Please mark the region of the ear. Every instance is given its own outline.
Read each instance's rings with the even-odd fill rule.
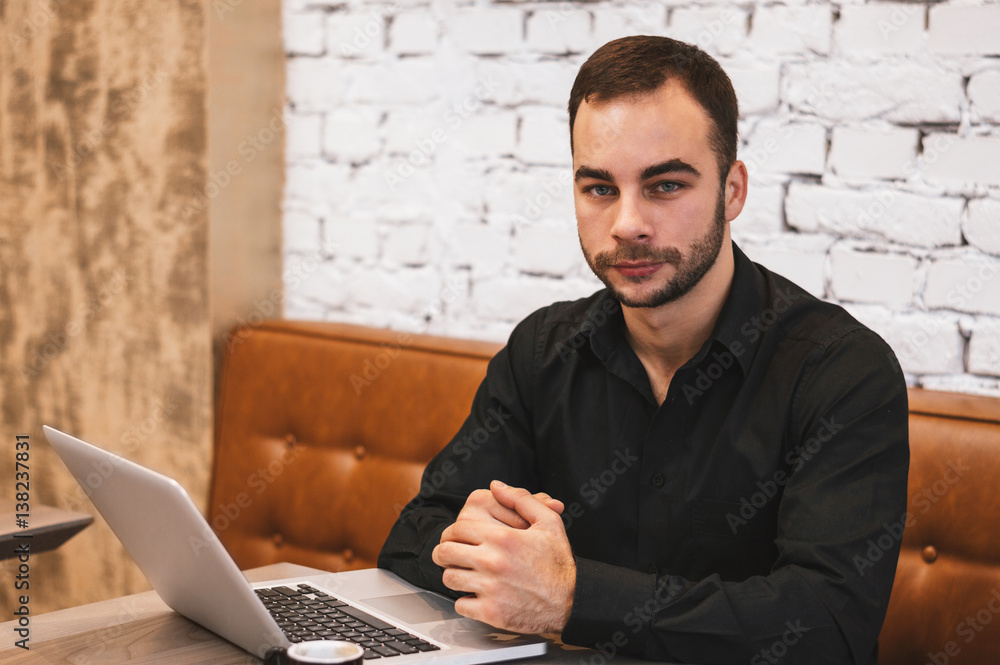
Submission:
[[[744,206],[748,190],[748,173],[745,164],[737,159],[732,165],[727,176],[725,187],[725,218],[727,222],[733,221],[740,213]]]

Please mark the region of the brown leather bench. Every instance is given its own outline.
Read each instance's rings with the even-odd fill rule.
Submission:
[[[209,520],[242,569],[285,561],[331,570],[371,567],[400,508],[417,493],[422,468],[459,427],[498,344],[409,334],[341,324],[274,321],[231,335],[220,382]],[[910,392],[911,453],[909,519],[888,616],[880,640],[880,663],[890,665],[942,663],[989,664],[1000,662],[1000,527],[1000,399],[915,390]],[[880,553],[899,530],[891,523],[857,563],[879,565]]]

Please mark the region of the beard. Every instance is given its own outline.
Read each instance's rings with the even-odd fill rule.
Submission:
[[[706,234],[693,243],[686,258],[676,247],[656,248],[639,244],[621,244],[616,250],[591,256],[581,244],[586,261],[593,272],[605,285],[622,305],[634,308],[655,308],[683,297],[695,287],[712,267],[718,258],[725,236],[725,206],[724,189],[720,190],[712,224]],[[673,264],[676,268],[676,274],[657,290],[643,297],[630,297],[615,287],[608,276],[611,267],[619,263],[642,261]],[[627,281],[638,284],[649,278],[623,276]]]

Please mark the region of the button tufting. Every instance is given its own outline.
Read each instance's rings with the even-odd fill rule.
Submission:
[[[360,460],[364,458],[366,454],[366,447],[363,445],[357,445],[354,450],[354,454],[356,459]]]
[[[934,546],[929,545],[924,547],[922,551],[922,557],[926,563],[930,564],[934,562],[937,558],[938,554]]]
[[[289,448],[291,448],[295,446],[297,442],[295,435],[291,433],[285,435],[284,440],[285,445]]]
[[[351,548],[346,548],[343,553],[343,557],[345,561],[350,562],[354,560],[355,554]]]
[[[275,533],[272,537],[272,541],[275,547],[278,548],[282,547],[284,544],[284,539],[281,533]]]

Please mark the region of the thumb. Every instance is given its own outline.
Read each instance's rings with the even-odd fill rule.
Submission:
[[[541,501],[524,488],[511,487],[498,480],[494,480],[491,484],[490,489],[497,501],[502,505],[515,511],[531,525],[554,518],[562,524],[559,513]]]

